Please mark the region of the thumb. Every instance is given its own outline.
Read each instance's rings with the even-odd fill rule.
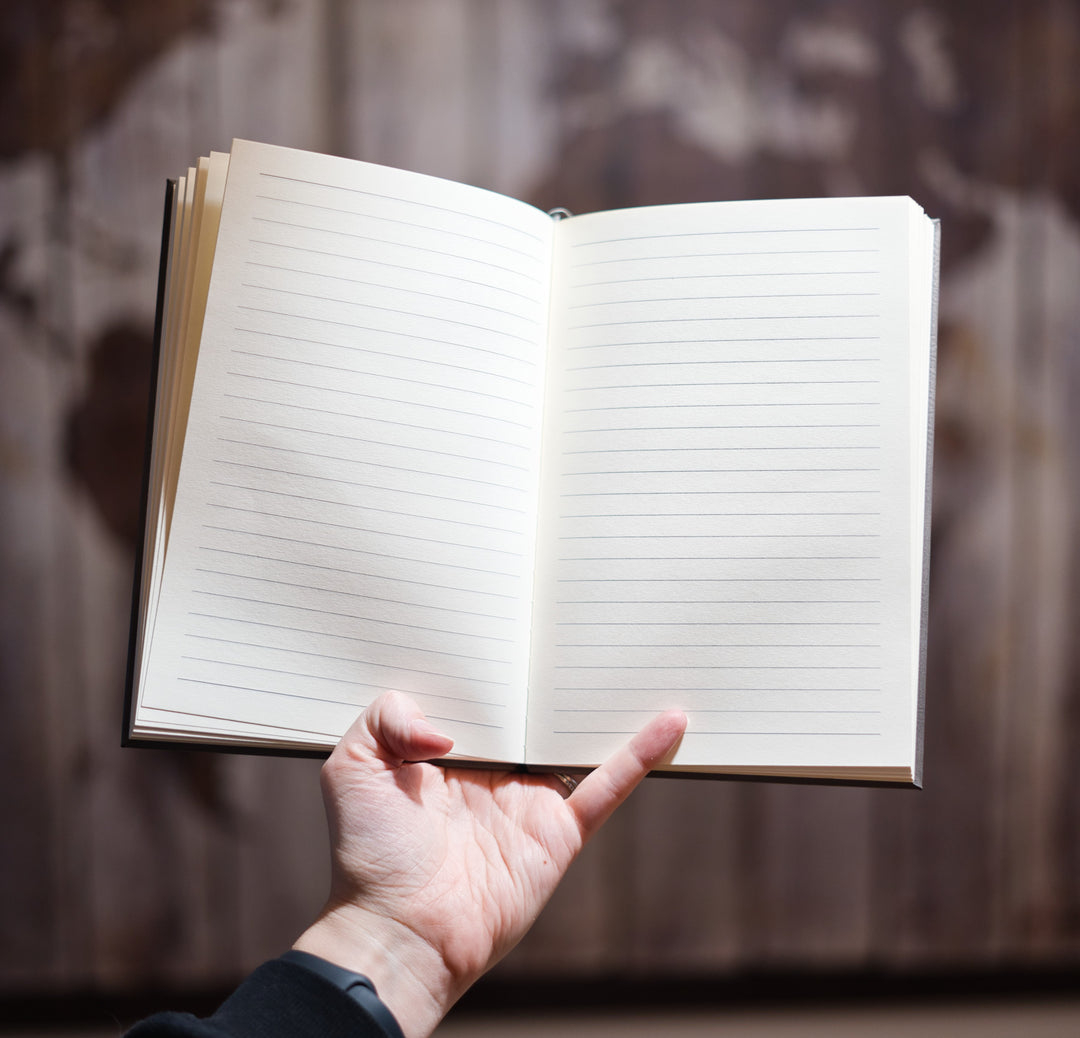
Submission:
[[[367,760],[376,759],[393,766],[412,761],[421,761],[443,756],[451,750],[454,740],[439,732],[425,717],[423,711],[413,699],[403,693],[392,691],[383,694],[367,707],[346,733],[334,753],[341,751],[355,759]]]

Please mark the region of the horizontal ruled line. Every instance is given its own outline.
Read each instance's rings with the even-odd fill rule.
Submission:
[[[320,322],[345,328],[352,332],[368,332],[376,335],[402,338],[415,342],[427,342],[457,350],[464,350],[531,368],[536,368],[536,362],[526,357],[500,350],[452,340],[439,336],[424,336],[409,332],[319,318],[302,317],[303,320],[316,320]],[[440,362],[419,357],[414,354],[379,351],[350,344],[337,343],[308,336],[287,335],[280,332],[248,327],[244,325],[233,325],[233,331],[261,337],[349,350],[373,355],[448,366],[447,362]],[[295,317],[292,313],[261,310],[260,312],[283,317]],[[462,365],[463,370],[488,370],[484,369],[472,369]],[[510,377],[499,375],[495,377],[506,378]]]
[[[855,385],[880,385],[881,379],[780,379],[760,380],[729,380],[711,381],[697,380],[690,382],[653,382],[641,384],[627,383],[577,386],[567,387],[565,391],[569,393],[580,392],[593,392],[619,390],[636,390],[640,389],[655,390],[663,388],[704,388],[766,386],[814,386]]]
[[[331,302],[421,320],[453,325],[490,333],[502,337],[533,345],[534,339],[485,325],[450,318],[443,315],[435,315],[419,314],[414,311],[345,299],[291,290],[264,285],[244,284],[243,287],[272,293],[275,297],[283,294],[303,298],[313,299],[322,302]],[[250,305],[244,305],[237,308],[257,312],[260,308]],[[297,318],[303,320],[309,319],[306,314],[293,314]],[[321,318],[312,318],[316,320],[324,320]]]
[[[630,606],[673,606],[758,605],[790,604],[795,605],[828,605],[833,606],[866,605],[881,606],[881,599],[820,599],[816,600],[806,599],[773,600],[763,599],[697,598],[684,598],[673,599],[649,599],[645,598],[625,599],[557,599],[555,604],[562,606],[580,606],[602,611],[608,607],[617,605]],[[618,620],[613,626],[653,626],[653,620]],[[745,621],[748,626],[772,626],[770,621]],[[801,621],[775,621],[776,625],[801,624]],[[734,621],[715,621],[715,625],[722,626],[739,623]],[[752,578],[746,578],[746,583],[758,583]],[[826,626],[834,626],[834,621],[825,621]],[[588,625],[593,621],[584,620],[577,622]]]
[[[882,711],[869,709],[846,709],[774,708],[704,708],[686,707],[685,712],[690,715],[727,714],[744,715],[748,714],[821,715],[846,715],[859,716],[870,715],[879,716]],[[596,713],[606,716],[614,714],[641,714],[642,708],[553,707],[552,712],[556,714]]]
[[[558,578],[555,583],[564,584],[584,583],[599,585],[621,583],[644,583],[648,584],[669,583],[738,583],[742,582],[761,583],[852,583],[881,582],[881,577],[788,577],[734,576],[732,577],[630,577],[608,578]]]
[[[578,476],[596,476],[625,475],[634,477],[653,474],[672,475],[707,474],[733,474],[737,473],[763,475],[774,473],[858,473],[879,472],[879,468],[869,467],[809,467],[793,468],[759,467],[721,468],[708,468],[684,469],[665,468],[659,469],[588,470],[584,471],[564,471],[560,474],[565,477]]]
[[[339,590],[318,585],[285,581],[248,574],[217,570],[207,567],[195,567],[195,571],[212,575],[247,580],[327,594],[368,601],[381,602],[394,605],[402,605],[461,615],[467,615],[489,620],[507,620],[512,619],[501,615],[434,605],[428,603],[382,597],[356,592]]]
[[[226,720],[234,722],[235,718],[211,711],[179,710],[175,704],[167,709],[170,714],[178,714],[183,716],[197,718],[202,728],[206,722]],[[232,683],[212,682],[178,676],[176,680],[214,687],[223,687],[235,690],[262,693],[270,695],[293,695]],[[339,737],[332,733],[323,731],[314,732],[309,728],[298,729],[290,725],[270,724],[265,719],[258,722],[259,728],[294,733],[299,732],[306,736],[321,735],[331,740]],[[358,708],[360,704],[353,700],[341,700],[315,697],[311,697],[314,702],[326,702]],[[310,697],[295,695],[295,698],[307,699]],[[150,707],[151,711],[158,708]]]
[[[253,692],[287,698],[357,707],[359,705],[351,700],[345,700],[315,696],[307,694],[284,692],[255,686],[241,685],[230,682],[214,681],[184,676],[178,676],[177,680],[186,683],[202,685],[214,688],[225,688],[243,691]],[[206,717],[201,712],[195,716]],[[188,713],[184,711],[177,711],[183,713]]]
[[[408,489],[402,489],[341,479],[336,477],[322,476],[268,466],[264,466],[218,458],[213,458],[214,463],[260,471],[270,472],[279,475],[286,475],[342,485],[382,491],[389,493],[401,493],[416,497],[431,498],[496,509],[524,515],[523,510],[484,501],[456,498]],[[406,469],[402,471],[416,471]]]
[[[681,361],[664,360],[636,362],[622,362],[566,367],[567,372],[650,367],[670,368],[684,366],[700,366],[780,364],[796,367],[813,363],[882,363],[882,357],[829,357],[827,358],[751,358],[747,359],[715,358]]]
[[[367,379],[377,379],[421,387],[423,389],[437,389],[477,396],[521,407],[528,406],[525,402],[513,397],[421,379],[417,379],[377,372],[373,372],[341,365],[332,365],[309,360],[284,357],[233,348],[229,351],[239,356],[250,356],[260,359],[299,365],[303,368],[324,370],[361,376]],[[225,374],[251,377],[250,373],[231,370]],[[514,379],[512,381],[524,386],[528,385],[526,381]],[[478,369],[470,369],[478,373],[483,373]]]
[[[881,317],[880,313],[843,313],[839,314],[800,314],[732,315],[713,315],[706,317],[688,317],[645,319],[636,319],[628,318],[623,320],[572,325],[567,326],[567,331],[575,331],[593,328],[629,325],[636,326],[650,324],[661,324],[708,323],[732,321],[756,321],[771,320],[780,321],[813,320],[875,319]]]
[[[308,434],[375,446],[414,451],[487,465],[495,465],[527,472],[529,467],[485,457],[463,454],[459,452],[437,450],[429,447],[421,447],[405,444],[398,441],[386,441],[360,436],[329,432],[324,430],[284,425],[280,423],[223,415],[224,420],[283,431]],[[250,441],[230,441],[229,442],[247,443]],[[517,447],[512,444],[504,444],[510,447]]]
[[[693,556],[594,556],[586,557],[564,556],[559,557],[558,562],[609,562],[624,566],[629,562],[692,562],[700,564],[721,561],[881,561],[881,555],[840,556],[836,555],[760,555],[731,554],[727,555]]]
[[[254,692],[262,694],[314,702],[321,702],[359,708],[359,704],[354,701],[314,696],[309,694],[292,693],[252,686],[238,685],[234,683],[214,681],[181,676],[176,679],[185,683]],[[492,723],[466,721],[459,718],[437,718],[433,713],[426,713],[428,718],[434,720],[439,719],[474,726],[503,730],[503,726]],[[376,686],[361,682],[348,682],[354,687],[379,688]],[[424,692],[425,697],[429,695],[437,699],[453,699],[450,697]],[[462,699],[460,702],[481,704],[474,700]],[[204,713],[198,713],[198,717],[206,717]],[[273,673],[290,673],[273,671]],[[295,676],[309,676],[300,674]]]
[[[766,342],[771,343],[796,342],[809,342],[880,341],[880,335],[841,336],[827,335],[825,336],[775,336],[753,337],[721,337],[711,336],[707,338],[695,337],[687,339],[639,340],[623,340],[607,343],[590,343],[568,344],[563,348],[568,351],[591,349],[618,348],[633,346],[664,346],[692,344],[710,346],[718,344]]]
[[[327,257],[383,268],[406,271],[411,277],[420,275],[455,281],[511,295],[537,305],[541,303],[540,298],[494,284],[489,280],[472,279],[435,270],[402,264],[391,263],[383,259],[375,259],[334,251],[314,249],[298,245],[251,238],[248,243]],[[264,264],[248,260],[249,265],[262,266],[294,272],[329,277],[334,276],[299,268],[291,268],[278,265]],[[534,284],[540,283],[535,278],[510,268],[498,268],[511,275],[523,278]],[[401,243],[405,248],[420,248]],[[489,266],[498,266],[495,264],[483,264]]]
[[[415,642],[399,643],[347,635],[336,634],[321,630],[243,618],[232,615],[223,615],[193,611],[189,611],[188,615],[223,622],[238,623],[297,633],[309,634],[379,646],[425,652],[442,652],[442,650],[430,649],[417,646]],[[460,636],[469,632],[443,631],[433,628],[414,625],[396,624],[391,621],[380,620],[375,622],[433,633],[444,633]],[[494,638],[482,635],[471,635],[475,637],[511,645],[514,639],[502,638]],[[460,656],[465,659],[490,660],[486,657]],[[512,660],[491,660],[489,661],[509,665]],[[441,653],[445,655],[458,655],[453,653]]]
[[[850,627],[881,626],[880,621],[655,621],[558,621],[555,626],[676,627],[692,626],[697,627],[813,627],[817,626],[836,627]],[[614,604],[645,605],[659,604],[665,605],[738,604],[728,600],[718,600],[710,602],[660,601],[644,601],[631,600],[620,602],[574,602],[562,601],[556,604],[565,605],[583,604],[594,605],[610,605]],[[788,604],[867,604],[880,605],[878,601],[852,602],[809,601],[795,600]],[[760,604],[775,604],[765,601]]]
[[[380,223],[423,230],[428,233],[445,235],[499,249],[536,261],[537,257],[532,252],[493,239],[448,228],[442,228],[394,217],[390,217],[369,211],[362,211],[325,205],[301,199],[293,199],[263,194],[259,194],[255,196],[263,201],[297,206],[318,211],[356,217],[363,220],[372,220]],[[326,229],[316,225],[305,223],[294,223],[290,225],[302,230],[317,232]],[[457,214],[472,219],[468,214]],[[257,221],[258,215],[251,218]]]
[[[715,736],[722,735],[774,737],[781,736],[813,737],[818,736],[832,737],[845,736],[857,736],[861,737],[880,736],[880,731],[863,732],[837,731],[778,731],[732,730],[725,729],[715,730],[694,729],[686,734],[690,736]],[[588,730],[556,730],[552,734],[561,735],[577,735],[632,736],[637,734],[637,729],[601,730],[590,729]]]
[[[633,496],[641,497],[650,496],[703,496],[730,495],[734,496],[745,495],[796,495],[823,496],[857,494],[876,494],[881,492],[875,489],[826,490],[818,489],[796,490],[738,490],[724,489],[718,490],[644,491],[636,490],[601,492],[564,493],[559,496],[565,499],[583,497]]]
[[[488,545],[480,545],[454,541],[443,538],[428,537],[412,534],[406,534],[393,530],[334,523],[324,520],[310,518],[222,504],[217,502],[208,502],[209,507],[273,518],[277,518],[346,530],[359,534],[381,535],[401,539],[477,551],[487,554],[504,555],[519,559],[524,557],[521,552],[495,548]],[[461,525],[474,526],[481,529],[499,529],[461,521],[443,520]],[[369,506],[357,504],[348,507],[380,511]],[[320,501],[322,499],[306,499],[300,498],[304,500]],[[338,502],[326,501],[333,504]]]
[[[667,410],[686,409],[751,408],[763,408],[782,407],[792,409],[802,407],[853,407],[857,406],[874,407],[880,406],[880,401],[875,400],[855,401],[844,400],[812,401],[778,401],[772,402],[750,401],[730,401],[720,402],[711,400],[699,403],[631,404],[566,408],[563,413],[589,413],[617,411]]]
[[[308,451],[272,444],[262,443],[219,436],[217,441],[280,453],[331,461],[342,462],[418,476],[425,476],[496,488],[504,492],[519,494],[528,492],[523,488],[515,487],[499,481],[478,479],[461,475],[420,469],[416,467],[375,462],[361,457],[336,456],[315,451]],[[527,467],[503,462],[487,461],[486,464],[527,472]],[[446,452],[430,451],[426,448],[399,447],[403,449],[454,457],[464,460],[460,455],[450,455]],[[213,458],[216,463],[246,465],[229,459]],[[300,476],[311,475],[307,473],[291,473]],[[334,477],[312,477],[329,480]]]
[[[882,647],[880,643],[786,643],[764,642],[747,643],[717,642],[698,643],[678,642],[650,643],[635,641],[632,646],[618,645],[621,651],[644,648],[674,648],[678,649],[691,648],[721,649],[726,650],[734,648],[758,648],[770,650],[781,648],[818,649],[855,648],[878,649]],[[590,648],[611,649],[616,647],[610,642],[595,643],[559,642],[556,646],[561,649]]]
[[[462,256],[460,251],[448,251],[406,242],[399,239],[385,239],[377,236],[328,228],[313,227],[291,221],[270,218],[263,216],[253,216],[252,220],[261,223],[278,226],[284,226],[319,234],[324,234],[419,252],[446,257],[460,263],[468,263],[491,268],[504,273],[508,272],[522,277],[534,284],[538,285],[542,283],[541,279],[506,267],[505,263],[484,260],[471,256]],[[355,258],[347,255],[340,258]]]
[[[259,171],[260,176],[280,181],[343,191],[349,193],[373,198],[383,201],[395,201],[410,205],[463,217],[469,220],[491,224],[520,234],[539,243],[544,239],[516,225],[484,216],[418,199],[381,193],[355,187],[310,180],[263,171]]]
[[[210,485],[299,500],[310,503],[337,505],[342,507],[395,516],[498,532],[520,537],[519,532],[508,530],[504,527],[436,516],[430,516],[408,511],[380,508],[365,503],[349,502],[313,497],[309,495],[289,493],[218,480],[213,480]],[[431,538],[402,534],[395,531],[381,530],[279,513],[214,502],[207,502],[212,507],[327,526],[362,533],[384,533],[394,536],[433,543],[480,549],[520,557],[520,553],[494,549],[487,546],[473,545],[436,538]],[[468,504],[475,503],[442,497],[437,499]]]
[[[183,654],[179,659],[210,664],[217,666],[228,666],[262,672],[280,674],[341,684],[355,685],[352,679],[338,678],[307,672],[292,671],[230,661]],[[468,675],[443,674],[438,672],[402,666],[386,665],[357,660],[352,662],[360,663],[367,667],[380,670],[391,670],[395,672],[447,678],[454,680],[465,680],[471,683],[504,686],[504,682],[478,678]],[[486,705],[473,700],[468,700],[479,705]]]
[[[726,252],[706,252],[657,254],[641,256],[627,256],[588,260],[583,260],[570,264],[571,269],[584,270],[620,263],[631,263],[652,262],[664,260],[684,260],[699,261],[705,259],[715,259],[728,257],[733,254]],[[840,270],[796,270],[778,271],[768,270],[757,272],[730,272],[695,275],[699,277],[729,278],[734,277],[765,277],[772,278],[806,276],[843,276],[874,275],[882,273],[879,269],[863,269]],[[580,282],[569,287],[573,288],[586,287],[597,284],[597,282]]]
[[[243,419],[235,419],[226,415],[222,419],[245,422],[283,431],[299,432],[345,440],[366,445],[386,447],[396,450],[410,451],[458,460],[511,469],[524,472],[529,471],[527,466],[485,457],[480,457],[426,447],[403,444],[399,442],[375,440],[368,438],[286,426],[275,423],[259,422]],[[356,457],[341,457],[283,447],[276,445],[219,436],[218,441],[277,450],[330,460],[336,460],[367,464],[375,464]],[[407,471],[431,475],[423,470],[406,469]]]
[[[366,326],[352,321],[343,321],[308,315],[243,304],[236,304],[236,309],[263,314],[273,317],[281,317],[345,328],[355,331],[365,331],[383,335],[391,335],[419,342],[429,342],[488,353],[506,359],[515,360],[535,366],[532,362],[495,350],[449,340],[441,336],[431,336],[396,329]],[[505,336],[533,345],[531,340],[514,336]]]
[[[250,373],[230,372],[234,376],[269,383],[313,390],[319,393],[332,393],[381,402],[417,407],[424,409],[466,416],[473,418],[482,417],[487,420],[526,429],[530,428],[529,423],[521,422],[489,415],[478,416],[475,412],[406,399],[394,398],[379,394],[372,394],[306,383],[293,380],[279,379]]]
[[[690,431],[745,430],[825,429],[851,429],[880,428],[882,423],[876,422],[868,423],[765,423],[761,424],[743,423],[716,424],[704,425],[700,424],[669,426],[649,426],[641,425],[617,427],[606,426],[563,430],[565,435],[625,432]]]
[[[337,662],[357,663],[366,665],[387,666],[393,667],[395,664],[378,664],[362,657],[339,656],[282,645],[270,645],[238,639],[229,639],[218,636],[204,635],[187,631],[184,637],[192,639],[256,649],[275,651]],[[406,648],[411,652],[425,652],[470,661],[509,666],[512,661],[472,656],[415,646],[399,646],[394,643],[380,642],[363,638],[349,638],[348,640],[362,644],[392,647]],[[434,676],[468,680],[480,680],[467,675],[445,674],[432,671],[414,671],[410,668],[404,668],[411,672],[424,673]],[[326,635],[330,637],[342,638],[344,636]],[[493,703],[484,705],[502,705]],[[320,634],[324,632],[310,632]]]
[[[735,686],[681,686],[674,690],[670,685],[656,686],[589,686],[553,686],[553,692],[581,692],[585,693],[606,692],[626,692],[669,693],[673,692],[734,693],[750,692],[759,693],[788,693],[798,695],[818,693],[845,693],[880,694],[880,688],[856,688],[850,687],[830,688],[811,686],[794,689],[786,688]]]
[[[254,598],[199,589],[193,589],[193,593],[208,597],[219,598],[262,606],[268,606],[311,613],[349,620],[356,620],[410,630],[495,641],[510,644],[514,639],[454,629],[448,629],[419,624],[411,624],[386,619],[381,616],[370,616],[302,605],[291,602],[282,602],[261,598]],[[511,622],[507,617],[506,622]]]
[[[681,232],[662,232],[654,234],[636,234],[607,239],[597,239],[573,244],[575,248],[649,240],[659,240],[714,236],[739,236],[748,235],[818,233],[824,234],[868,232],[881,230],[879,226],[841,226],[798,228],[785,226],[767,228],[763,227],[731,229],[731,228]],[[806,250],[807,252],[828,251],[829,250]]]
[[[437,389],[490,399],[520,407],[528,406],[525,402],[513,397],[421,379],[364,370],[341,365],[332,365],[305,359],[289,358],[232,348],[230,352],[238,356],[251,356],[259,359],[270,360],[280,363],[294,364],[306,369],[316,369],[361,376],[366,379],[376,379],[429,389]],[[252,373],[229,370],[225,374],[253,377]],[[514,380],[525,387],[529,383],[519,380]],[[759,383],[763,384],[799,384],[797,383]],[[481,369],[472,369],[479,374]],[[737,385],[741,383],[727,383]]]
[[[566,450],[561,452],[563,457],[594,454],[608,455],[615,454],[670,453],[735,452],[788,451],[852,451],[883,450],[880,444],[850,444],[846,445],[769,445],[678,447],[633,447]],[[748,469],[743,471],[775,471],[777,470]]]
[[[709,512],[707,518],[731,517],[770,518],[844,517],[880,517],[882,513],[878,511],[769,511],[763,512],[733,511],[731,512]],[[577,519],[600,518],[612,520],[627,518],[702,518],[702,513],[697,510],[687,512],[676,511],[664,512],[636,513],[569,513],[559,515],[560,519]],[[840,534],[818,535],[790,534],[749,534],[736,536],[765,536],[790,537],[813,536],[879,536],[876,534]],[[716,536],[711,534],[680,536]]]
[[[510,578],[515,580],[519,579],[519,574],[512,571],[495,570],[447,562],[442,560],[436,561],[410,556],[397,555],[385,552],[377,552],[367,549],[310,540],[305,538],[289,537],[281,535],[204,523],[202,528],[265,540],[271,540],[339,551],[439,568],[457,569],[480,574]],[[477,546],[455,545],[473,548]],[[448,545],[452,542],[440,542]],[[481,550],[488,550],[485,545]]]
[[[641,303],[659,303],[707,300],[713,302],[732,300],[761,299],[828,298],[846,298],[878,296],[882,293],[875,291],[846,291],[844,292],[765,293],[729,294],[700,294],[652,297],[638,296],[622,299],[593,301],[585,303],[572,304],[568,309],[590,309],[603,306],[622,306]]]
[[[690,274],[666,274],[587,281],[579,281],[569,286],[571,291],[586,288],[661,281],[682,281],[709,279],[748,278],[758,277],[765,278],[808,276],[846,276],[875,275],[881,273],[879,269],[867,270],[828,271],[810,270],[779,272],[721,272]],[[741,256],[736,253],[713,253],[711,254],[696,254],[689,257],[672,257],[694,259],[701,255],[711,258],[717,258],[728,255]],[[603,264],[584,263],[574,264],[579,269]]]
[[[533,384],[528,380],[493,372],[488,369],[434,360],[430,358],[320,341],[280,335],[273,333],[253,333],[265,337],[304,342],[359,354],[428,365],[498,380],[529,388]],[[234,346],[229,349],[233,354],[286,363],[300,364],[306,367],[343,372],[367,376],[373,373],[363,369],[314,361],[309,357],[301,358],[289,357],[243,349]],[[399,378],[395,380],[424,385],[441,386],[443,384]]]
[[[463,594],[475,594],[511,600],[517,600],[516,595],[450,585],[439,584],[434,582],[409,579],[399,576],[351,570],[335,566],[312,563],[221,548],[200,545],[197,550],[226,554],[234,557],[251,559],[331,572],[337,574],[387,581],[394,584],[402,584],[457,592]]]
[[[224,393],[226,398],[332,416],[350,418],[390,426],[437,433],[441,436],[454,436],[494,443],[520,450],[527,449],[523,445],[509,442],[504,438],[480,435],[475,433],[447,429],[442,427],[403,422],[384,418],[376,418],[368,414],[359,414],[309,406],[286,401],[278,401],[232,393]],[[235,421],[258,423],[251,419],[244,419],[228,415],[223,417]]]
[[[676,539],[732,539],[761,538],[774,539],[871,538],[877,538],[883,535],[876,533],[784,533],[780,534],[762,533],[724,533],[658,534],[630,533],[632,534],[560,535],[559,540],[603,540],[624,539],[653,540]],[[760,513],[799,517],[801,513]],[[741,515],[744,513],[720,513],[724,515]],[[828,515],[834,513],[805,513],[809,515],[817,514]],[[618,518],[600,514],[600,518]],[[700,517],[700,513],[685,513],[689,515],[696,515]],[[659,514],[666,517],[666,513]],[[751,515],[756,513],[745,513]]]
[[[245,266],[302,274],[311,277],[343,282],[348,284],[362,286],[447,302],[460,303],[468,307],[497,313],[530,323],[535,324],[537,319],[528,317],[516,310],[480,303],[472,299],[463,298],[460,294],[452,296],[396,285],[307,270],[303,270],[247,260]],[[288,293],[334,302],[346,302],[357,305],[370,305],[362,301],[348,300],[317,294],[298,292]],[[260,289],[276,292],[286,290],[273,286],[242,282],[242,287]],[[412,314],[416,316],[427,316],[420,314]]]

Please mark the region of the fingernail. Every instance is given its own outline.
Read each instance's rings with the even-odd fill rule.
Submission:
[[[437,736],[442,738],[446,738],[437,728],[424,718],[419,718],[412,721],[411,726],[413,734],[419,736]]]

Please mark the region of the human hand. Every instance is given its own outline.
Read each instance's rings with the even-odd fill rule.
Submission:
[[[401,693],[387,693],[370,706],[350,728],[322,769],[322,782],[332,847],[331,895],[320,917],[298,940],[295,947],[370,977],[409,1038],[427,1035],[465,990],[518,942],[531,925],[583,845],[648,772],[674,749],[687,724],[683,713],[671,710],[653,720],[603,765],[586,776],[570,796],[555,776],[447,767],[415,762],[445,756],[453,742],[426,721],[417,703]]]

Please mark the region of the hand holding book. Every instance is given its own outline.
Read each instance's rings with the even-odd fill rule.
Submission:
[[[685,716],[673,711],[656,718],[576,788],[570,798],[554,776],[442,767],[421,761],[447,753],[453,742],[427,722],[416,703],[399,693],[381,696],[350,728],[323,768],[323,790],[330,823],[333,873],[330,899],[317,921],[296,941],[296,948],[369,976],[407,1035],[429,1033],[456,1000],[519,941],[539,913],[580,849],[650,770],[672,752],[685,724]]]

